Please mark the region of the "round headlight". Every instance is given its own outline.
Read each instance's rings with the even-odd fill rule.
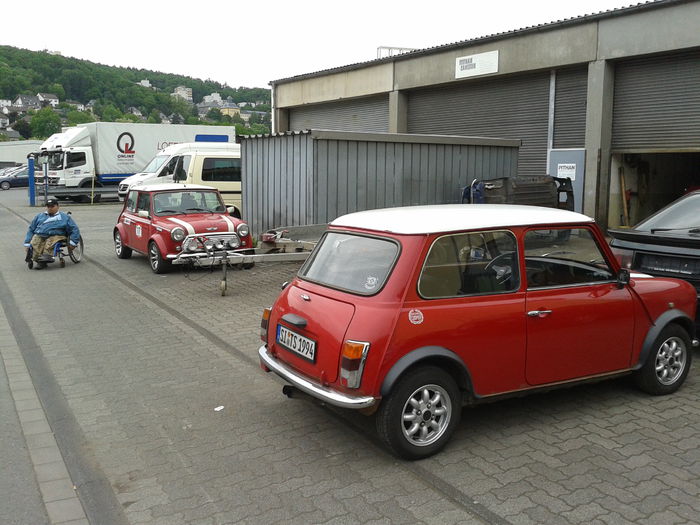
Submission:
[[[193,252],[197,250],[199,247],[199,242],[197,239],[193,238],[187,243],[186,248],[189,252]]]
[[[171,232],[171,237],[174,241],[179,242],[181,241],[186,237],[186,233],[184,229],[180,227],[175,227]]]
[[[236,227],[237,234],[241,237],[246,237],[248,236],[250,232],[249,227],[247,224],[243,223],[239,224],[237,228]]]
[[[239,247],[241,243],[239,238],[236,234],[229,239],[228,243],[231,248],[235,249]]]
[[[223,249],[225,245],[225,241],[221,239],[217,239],[214,245],[217,250],[221,250]]]
[[[214,246],[214,241],[210,239],[209,239],[205,241],[204,244],[205,249],[210,250],[212,250]]]

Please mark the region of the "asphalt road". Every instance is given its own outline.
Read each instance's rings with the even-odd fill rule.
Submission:
[[[119,261],[113,253],[111,235],[119,205],[66,205],[81,228],[86,250],[84,262],[32,272],[24,266],[21,244],[28,222],[38,210],[28,207],[23,190],[0,191],[0,304],[5,315],[0,321],[0,342],[5,368],[0,365],[0,513],[3,523],[102,524],[404,524],[651,524],[700,523],[700,382],[696,366],[677,395],[654,398],[641,393],[623,379],[465,409],[460,427],[444,452],[430,459],[411,463],[398,460],[375,442],[372,419],[281,396],[281,384],[260,370],[256,356],[261,309],[273,302],[282,283],[294,275],[300,263],[265,263],[249,271],[229,272],[229,295],[219,294],[219,274],[202,271],[153,275],[144,256]]]

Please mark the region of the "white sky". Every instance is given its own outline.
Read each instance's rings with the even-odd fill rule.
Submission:
[[[5,23],[0,33],[0,44],[35,50],[58,51],[64,55],[109,65],[142,68],[228,83],[232,87],[268,87],[269,81],[375,59],[378,46],[425,48],[631,5],[638,2],[607,0],[432,0],[357,0],[338,2],[330,0],[308,0],[237,2],[230,0],[210,0],[205,3],[149,0],[123,3],[103,0],[72,0],[66,3],[44,0],[34,0],[26,6],[33,15],[26,24]]]

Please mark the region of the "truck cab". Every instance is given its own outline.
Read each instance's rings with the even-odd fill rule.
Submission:
[[[53,135],[43,143],[41,147],[42,153],[48,154],[48,171],[49,185],[54,186],[77,187],[88,187],[92,185],[92,180],[95,174],[95,164],[89,130],[81,127],[75,127]],[[43,184],[43,172],[37,174],[36,180],[37,184]]]

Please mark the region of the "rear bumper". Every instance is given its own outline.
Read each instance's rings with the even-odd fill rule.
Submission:
[[[265,369],[273,372],[300,390],[326,403],[343,408],[356,409],[368,408],[376,404],[379,399],[369,396],[352,396],[332,390],[314,381],[300,375],[292,369],[272,356],[264,344],[258,351],[261,363]]]

